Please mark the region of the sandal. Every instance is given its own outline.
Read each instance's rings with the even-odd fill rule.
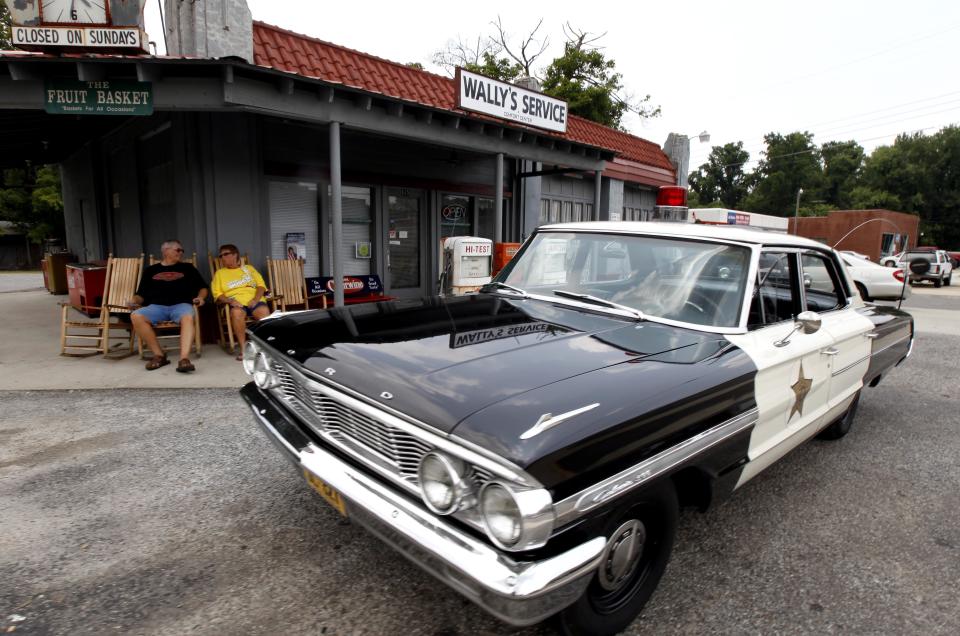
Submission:
[[[146,370],[154,370],[171,363],[166,356],[160,356],[154,355],[145,365]]]
[[[183,373],[191,372],[195,370],[195,367],[188,358],[184,358],[179,361],[176,371]]]
[[[244,358],[242,353],[237,355],[236,355],[235,359],[236,361],[240,361],[242,362]]]

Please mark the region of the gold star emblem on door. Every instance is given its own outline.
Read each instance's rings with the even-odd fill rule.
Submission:
[[[812,386],[812,378],[808,378],[804,377],[804,372],[802,363],[801,361],[798,379],[791,387],[795,395],[795,401],[788,417],[788,422],[792,418],[793,414],[798,413],[802,416],[802,411],[805,398],[809,392]]]

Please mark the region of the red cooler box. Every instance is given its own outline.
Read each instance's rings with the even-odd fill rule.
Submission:
[[[87,263],[71,263],[66,266],[67,282],[70,304],[89,316],[94,317],[99,316],[99,309],[89,309],[93,307],[99,308],[102,302],[105,284],[106,267]]]

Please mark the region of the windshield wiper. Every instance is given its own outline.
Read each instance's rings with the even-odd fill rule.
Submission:
[[[491,289],[495,289],[513,293],[525,298],[529,297],[525,291],[519,288],[497,281],[493,281],[484,285],[480,289],[481,292],[490,291]]]
[[[608,300],[587,294],[576,293],[563,290],[552,290],[552,293],[559,296],[578,300],[610,308],[616,309],[627,312],[639,320],[645,320],[646,318],[642,312],[634,308],[616,303]]]

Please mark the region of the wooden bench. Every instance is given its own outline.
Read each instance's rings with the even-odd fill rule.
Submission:
[[[385,294],[382,282],[379,276],[374,274],[356,276],[344,276],[344,305],[349,305],[393,300],[394,298]],[[312,294],[322,294],[326,300],[326,307],[334,306],[333,277],[312,277],[306,279],[308,291]]]

